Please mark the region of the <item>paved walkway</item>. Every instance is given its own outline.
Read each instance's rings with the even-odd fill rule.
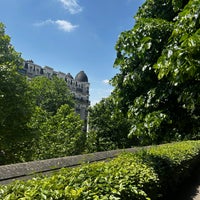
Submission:
[[[197,189],[198,193],[193,199],[194,200],[200,200],[200,185]]]
[[[188,182],[183,185],[177,193],[175,198],[173,199],[176,200],[200,200],[200,165],[199,167],[194,173],[192,176],[192,177]]]

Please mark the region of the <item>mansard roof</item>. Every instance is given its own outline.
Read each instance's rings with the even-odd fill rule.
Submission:
[[[73,77],[69,72],[66,76],[66,78],[74,79],[73,78]]]

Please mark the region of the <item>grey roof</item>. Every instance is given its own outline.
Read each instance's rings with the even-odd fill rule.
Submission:
[[[88,82],[88,78],[84,71],[81,71],[76,75],[75,80],[81,82]]]
[[[65,76],[68,78],[73,79],[73,76],[69,73]]]

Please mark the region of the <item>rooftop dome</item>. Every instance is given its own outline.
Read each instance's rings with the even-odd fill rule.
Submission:
[[[84,71],[81,71],[76,75],[75,80],[81,82],[88,82],[88,78],[86,74],[85,75]]]

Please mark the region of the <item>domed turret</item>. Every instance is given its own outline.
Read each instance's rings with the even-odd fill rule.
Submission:
[[[84,71],[81,71],[76,75],[75,80],[79,82],[88,82],[88,78],[86,74],[85,75]]]

